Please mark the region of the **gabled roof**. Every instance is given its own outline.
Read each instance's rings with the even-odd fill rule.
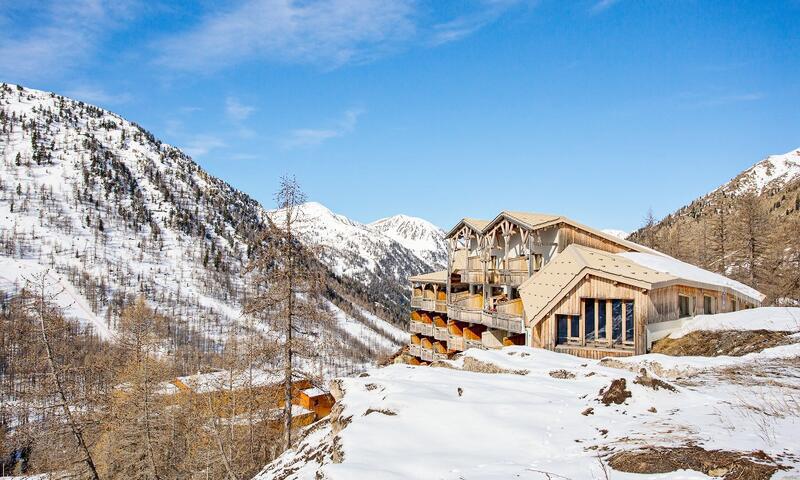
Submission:
[[[503,211],[491,221],[489,221],[483,229],[482,233],[486,234],[500,222],[503,218],[507,218],[512,221],[531,230],[539,229],[563,223],[584,231],[596,236],[617,244],[632,251],[652,253],[662,255],[657,251],[649,248],[584,225],[565,216],[531,212]]]
[[[484,228],[490,221],[478,219],[465,217],[460,220],[445,236],[445,238],[449,238],[457,233],[463,226],[467,226],[473,230],[478,233],[482,232]]]
[[[640,265],[629,259],[607,252],[572,244],[519,287],[520,296],[523,300],[526,322],[536,323],[587,274],[598,276],[647,289],[652,288],[653,284],[676,279],[676,277]]]
[[[649,290],[674,285],[683,285],[719,291],[733,290],[739,295],[760,304],[764,297],[761,293],[743,284],[659,253],[629,252],[614,254],[587,247],[572,244],[519,287],[519,292],[523,302],[526,323],[537,324],[576,285],[588,274]]]
[[[433,272],[412,276],[407,279],[411,282],[426,283],[430,283],[445,284],[447,281],[447,270],[440,270],[442,271]]]

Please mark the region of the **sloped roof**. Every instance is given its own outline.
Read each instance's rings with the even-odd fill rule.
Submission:
[[[572,244],[519,287],[519,292],[522,299],[527,322],[537,322],[580,280],[589,273],[649,289],[656,283],[675,280],[674,276],[645,267],[621,256],[587,247]]]
[[[432,272],[414,276],[409,277],[408,280],[411,282],[428,283],[439,283],[443,284],[447,282],[447,270],[442,270],[440,271]]]
[[[445,238],[449,238],[454,235],[465,225],[477,232],[482,232],[483,230],[490,221],[473,218],[465,217],[460,220],[445,236]]]
[[[523,302],[526,323],[537,323],[582,279],[588,274],[647,289],[661,288],[678,284],[720,291],[733,290],[759,304],[765,297],[759,292],[738,282],[659,253],[654,254],[638,252],[629,252],[614,254],[583,246],[572,244],[519,287],[519,292]]]
[[[566,216],[532,212],[506,211],[504,210],[491,221],[487,223],[483,229],[483,234],[487,233],[500,221],[504,218],[507,218],[522,226],[533,230],[564,223],[602,238],[634,251],[651,253],[661,255],[661,252],[649,248],[590,227],[575,221]]]

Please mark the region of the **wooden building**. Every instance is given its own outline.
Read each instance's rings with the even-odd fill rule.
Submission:
[[[448,270],[410,277],[412,288],[410,330],[413,335],[409,353],[424,363],[470,348],[497,348],[507,345],[530,345],[593,358],[645,353],[653,341],[679,326],[681,321],[696,314],[725,312],[760,305],[764,295],[740,283],[677,260],[659,252],[588,227],[562,216],[504,211],[491,221],[463,219],[448,234]]]

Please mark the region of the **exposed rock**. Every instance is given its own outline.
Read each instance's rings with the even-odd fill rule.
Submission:
[[[646,369],[642,367],[639,374],[634,381],[634,383],[640,385],[645,386],[651,388],[655,390],[663,389],[668,390],[674,392],[678,390],[672,385],[666,382],[654,377],[650,376]]]
[[[554,378],[563,379],[572,379],[576,377],[574,373],[564,369],[557,369],[559,370],[554,370],[549,372],[549,375]]]

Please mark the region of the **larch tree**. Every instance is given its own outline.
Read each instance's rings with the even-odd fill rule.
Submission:
[[[332,320],[323,296],[325,285],[325,272],[320,263],[321,252],[319,247],[304,244],[298,236],[298,228],[302,220],[302,205],[306,198],[294,177],[282,177],[279,189],[275,196],[278,209],[267,220],[267,225],[252,250],[253,256],[245,271],[252,277],[254,290],[246,304],[244,313],[262,319],[281,342],[283,368],[284,448],[291,447],[293,426],[292,415],[293,383],[295,376],[307,375],[296,370],[296,363],[312,360],[320,354],[319,342],[326,323]]]
[[[762,205],[758,196],[751,192],[746,192],[736,197],[736,215],[733,227],[733,239],[736,249],[739,268],[743,270],[742,279],[752,286],[756,286],[764,277],[763,269],[765,256],[770,245],[772,236],[768,214]]]

